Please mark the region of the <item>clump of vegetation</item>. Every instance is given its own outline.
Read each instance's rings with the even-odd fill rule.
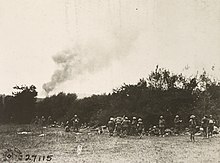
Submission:
[[[109,94],[95,95],[82,99],[77,99],[77,94],[70,94],[60,93],[44,99],[42,101],[36,102],[36,96],[37,94],[35,86],[25,87],[15,87],[15,90],[20,90],[12,95],[5,98],[5,108],[1,103],[0,108],[0,115],[4,115],[4,118],[0,118],[5,122],[9,122],[11,117],[14,117],[14,122],[29,123],[35,115],[42,116],[42,115],[47,116],[51,115],[54,119],[62,121],[70,119],[75,114],[79,115],[81,123],[87,123],[91,125],[105,125],[110,116],[120,116],[127,115],[128,117],[135,116],[142,117],[146,125],[157,124],[158,117],[163,114],[167,121],[167,125],[172,127],[174,116],[177,114],[181,116],[186,125],[191,114],[195,114],[199,118],[206,114],[212,114],[216,120],[220,120],[220,83],[214,79],[211,79],[205,71],[202,74],[187,78],[181,74],[175,74],[166,69],[160,68],[157,66],[155,70],[151,72],[147,78],[142,79],[136,84],[124,84]]]

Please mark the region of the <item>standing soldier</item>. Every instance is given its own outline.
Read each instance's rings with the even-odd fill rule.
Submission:
[[[116,120],[115,127],[117,135],[117,136],[121,136],[122,128],[122,119],[119,117],[117,117]]]
[[[137,134],[137,118],[135,117],[133,117],[131,123],[130,134],[134,136],[135,135]]]
[[[47,121],[47,125],[51,125],[53,122],[53,120],[51,116],[48,116]]]
[[[108,126],[107,124],[109,132],[109,136],[113,136],[114,129],[115,127],[114,118],[111,117],[109,121],[108,122]]]
[[[181,126],[182,120],[180,120],[179,115],[176,115],[174,119],[174,120],[175,134],[179,135],[180,133],[180,132],[181,128],[180,130]]]
[[[130,123],[130,119],[129,121],[128,117],[125,117],[123,121],[122,122],[122,130],[123,136],[127,136],[129,131]]]
[[[206,115],[202,118],[201,123],[203,129],[204,135],[204,137],[208,138],[209,137],[208,133],[209,121],[208,116]]]
[[[45,126],[46,122],[46,120],[44,116],[42,116],[41,119],[41,125],[44,126]]]
[[[137,126],[137,130],[138,134],[140,137],[141,139],[144,132],[144,127],[143,122],[141,118],[139,118],[138,121]]]
[[[79,119],[77,115],[75,114],[73,118],[71,119],[73,126],[73,128],[74,132],[78,132],[79,130]]]
[[[160,136],[164,137],[165,125],[165,120],[162,115],[161,117],[160,115],[159,122]]]
[[[195,142],[195,138],[196,126],[196,122],[195,117],[196,116],[192,115],[191,114],[189,122],[190,136],[190,140],[194,142]]]
[[[213,117],[212,116],[211,114],[209,117],[209,131],[211,138],[213,134],[214,126],[215,122]]]

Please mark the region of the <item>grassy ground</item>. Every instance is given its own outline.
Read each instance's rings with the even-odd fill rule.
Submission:
[[[4,125],[0,125],[0,162],[3,162],[3,153],[5,153],[7,149],[14,149],[15,146],[22,152],[23,156],[21,161],[9,159],[7,162],[34,162],[32,155],[37,155],[35,162],[54,162],[59,163],[66,162],[70,163],[81,162],[89,162],[93,163],[102,162],[139,162],[160,163],[168,162],[183,163],[202,162],[215,163],[220,162],[220,137],[216,136],[209,139],[204,139],[201,137],[196,137],[196,143],[189,142],[189,136],[172,136],[163,138],[159,137],[153,137],[145,136],[141,139],[134,137],[120,138],[115,136],[109,138],[108,134],[99,135],[86,129],[79,134],[72,133],[65,133],[63,128],[47,128],[45,129],[29,125],[22,126]],[[50,154],[53,155],[51,161],[43,160],[39,160],[39,156],[46,156]],[[77,146],[82,145],[82,150],[80,154],[77,154]],[[23,131],[30,131],[31,133],[20,135],[17,133]],[[26,161],[27,157],[26,154],[31,154],[31,160]]]

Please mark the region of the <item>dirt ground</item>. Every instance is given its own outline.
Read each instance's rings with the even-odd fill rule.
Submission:
[[[133,163],[137,162],[150,163],[186,163],[194,163],[192,162],[201,163],[220,163],[220,136],[215,136],[209,139],[205,139],[197,135],[195,144],[189,141],[189,136],[169,136],[164,138],[160,137],[155,137],[145,136],[141,139],[137,137],[120,138],[116,136],[110,138],[107,133],[100,135],[90,131],[89,129],[83,130],[77,134],[72,132],[66,133],[63,128],[45,128],[28,125],[0,125],[0,162],[46,162],[61,163],[65,162],[69,163],[82,162],[87,162],[95,163],[102,162],[129,162]],[[10,157],[8,150],[12,149],[13,157]],[[20,156],[15,156],[19,152],[20,149]],[[51,158],[47,155],[52,155]]]

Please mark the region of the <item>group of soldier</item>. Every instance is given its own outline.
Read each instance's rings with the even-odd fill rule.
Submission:
[[[45,126],[48,125],[52,125],[52,124],[57,122],[55,121],[53,121],[52,116],[48,116],[46,119],[45,116],[40,117],[36,116],[35,117],[33,121],[34,124],[37,125]]]
[[[206,138],[212,137],[214,129],[215,121],[212,115],[209,116],[205,115],[201,120],[201,128],[203,132],[203,136]],[[195,134],[200,128],[197,127],[197,123],[196,118],[193,114],[192,116],[191,114],[189,122],[190,135],[190,139],[191,141],[195,141]]]
[[[112,116],[108,122],[107,126],[109,131],[109,136],[113,136],[113,135],[115,131],[117,135],[121,137],[126,137],[124,136],[130,135],[134,136],[139,135],[141,138],[144,132],[144,126],[142,118],[132,117],[131,121],[127,116],[123,116],[125,117],[121,117],[113,118]]]
[[[122,117],[124,118],[120,117],[115,118],[111,117],[110,119],[107,126],[109,131],[109,135],[112,137],[115,131],[117,135],[122,137],[123,136],[131,135],[132,136],[139,135],[141,138],[144,133],[148,133],[148,135],[163,136],[164,138],[165,132],[165,120],[163,116],[161,116],[159,117],[158,126],[153,126],[149,128],[150,129],[145,131],[145,129],[144,124],[142,118],[138,118],[134,116],[131,120],[126,116]],[[175,126],[175,133],[177,133],[177,135],[180,131],[180,127],[182,122],[177,114],[174,120]]]
[[[164,137],[167,134],[171,134],[171,132],[177,135],[181,134],[181,132],[183,132],[182,126],[182,122],[183,122],[179,116],[180,115],[176,115],[173,121],[174,125],[174,127],[172,131],[170,129],[166,129],[166,122],[162,114],[159,118],[157,126],[153,126],[149,128],[150,129],[145,131],[145,129],[142,118],[132,117],[131,120],[126,116],[122,117],[119,117],[115,118],[111,117],[107,125],[109,133],[109,136],[113,136],[115,132],[118,136],[123,137],[129,135],[134,136],[138,134],[141,138],[144,133],[146,133],[151,136],[151,135]],[[202,118],[201,123],[201,127],[199,127],[198,123],[197,123],[195,115],[191,115],[189,120],[189,124],[188,127],[190,135],[190,139],[191,141],[195,141],[195,133],[199,131],[201,129],[204,136],[204,137],[209,138],[211,135],[212,137],[215,121],[212,116],[212,115],[208,116],[206,115]]]
[[[64,126],[66,132],[69,132],[72,127],[74,132],[78,132],[79,130],[79,119],[77,115],[75,115],[69,120],[67,120],[64,124],[63,122],[59,123],[57,121],[53,120],[52,116],[48,116],[46,119],[45,116],[41,116],[40,118],[37,116],[36,115],[33,121],[33,124],[38,125],[45,127],[47,126],[50,127],[60,127]]]
[[[138,117],[134,116],[130,119],[126,116],[113,118],[113,117],[110,118],[108,122],[107,127],[109,132],[109,136],[113,136],[115,132],[117,134],[116,135],[121,137],[125,137],[129,135],[134,136],[138,136],[141,138],[144,134],[148,134],[150,136],[159,136],[163,137],[167,134],[171,133],[171,132],[177,135],[181,134],[183,131],[182,127],[182,122],[183,122],[179,116],[180,115],[176,115],[173,121],[174,125],[174,127],[172,131],[170,129],[166,129],[166,122],[162,114],[159,118],[157,126],[152,126],[147,130],[145,130],[145,127],[143,121],[141,117],[137,118]],[[212,115],[208,116],[206,114],[201,120],[201,121],[200,125],[196,119],[195,115],[191,115],[189,119],[189,123],[188,127],[190,135],[190,139],[191,141],[195,141],[195,135],[198,131],[202,131],[203,136],[207,138],[211,137],[213,134],[214,127],[215,123],[215,121]],[[74,132],[78,132],[79,130],[79,119],[77,115],[75,114],[72,118],[66,121],[67,122],[62,124],[59,126],[64,126],[66,132],[69,132],[72,128]],[[52,116],[48,116],[46,119],[43,115],[40,119],[37,115],[33,121],[34,124],[44,126],[49,126],[58,125],[58,123],[57,122],[53,120]]]
[[[77,115],[75,114],[71,119],[66,121],[65,126],[64,124],[65,130],[66,132],[70,132],[70,130],[72,127],[74,132],[79,132],[79,119]]]

